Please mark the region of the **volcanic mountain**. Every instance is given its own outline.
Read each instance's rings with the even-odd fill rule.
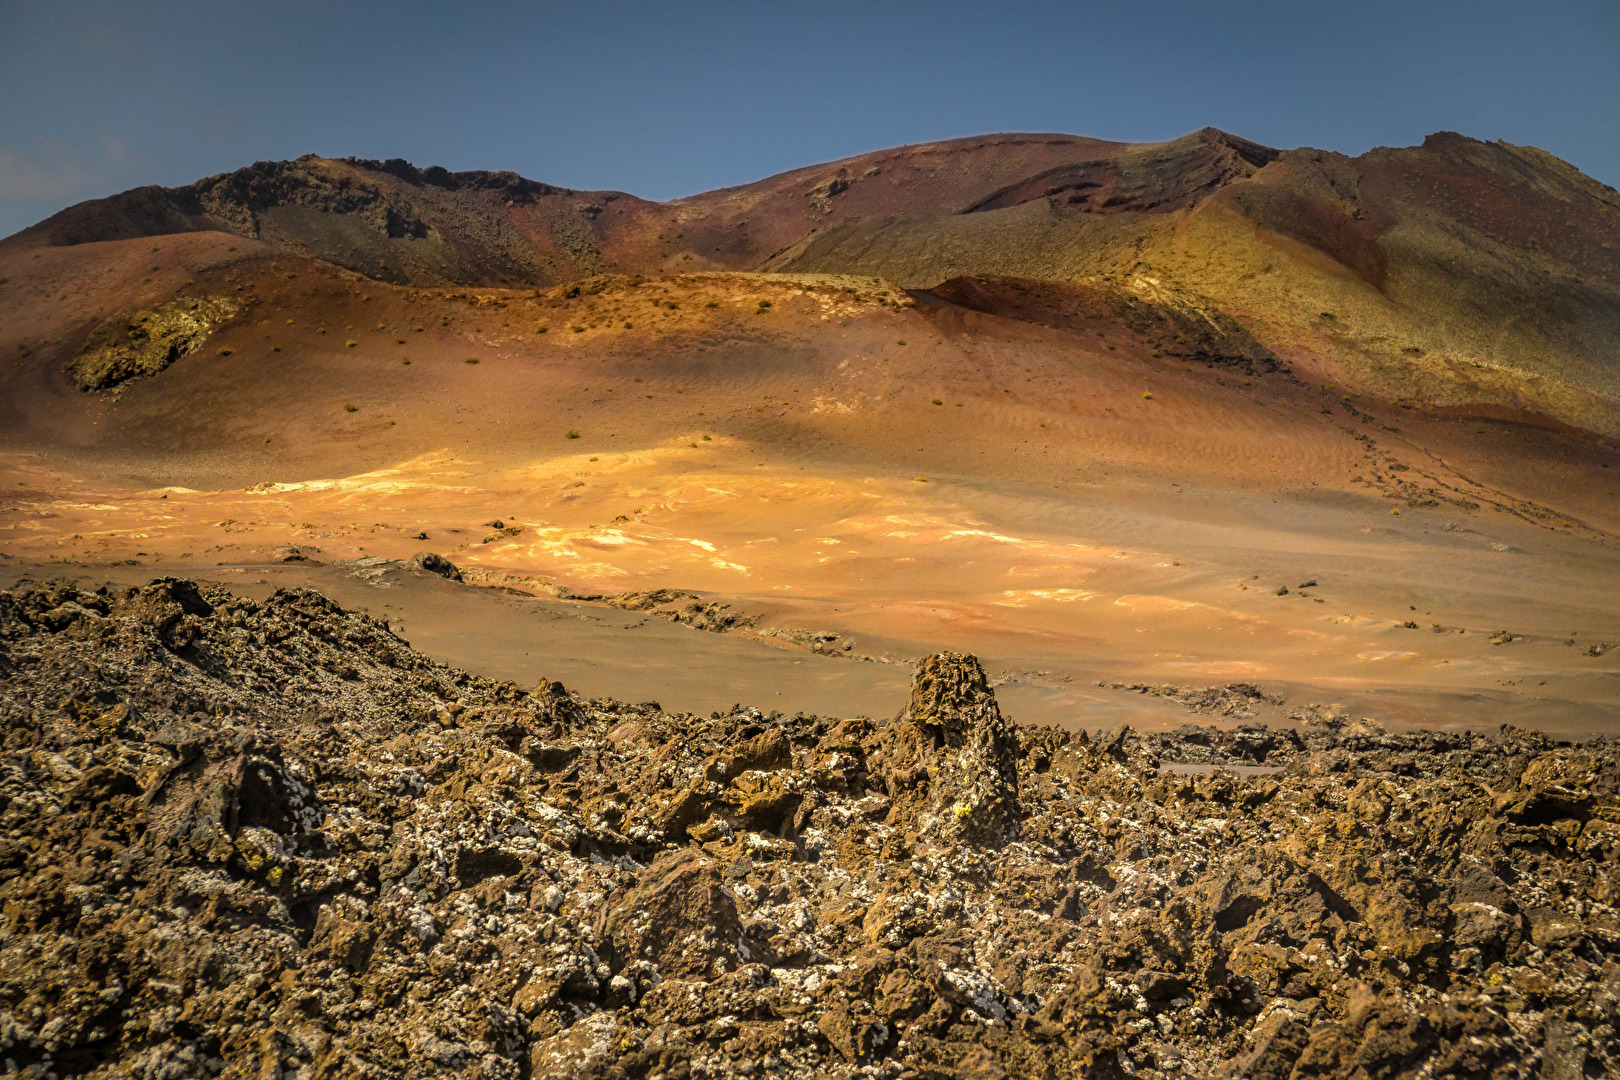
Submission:
[[[900,147],[785,173],[751,184],[658,204],[618,192],[574,192],[502,172],[452,172],[400,162],[316,158],[258,164],[176,189],[149,187],[74,206],[0,244],[0,252],[216,230],[336,264],[384,282],[419,285],[546,286],[602,274],[670,274],[726,270],[873,275],[919,290],[947,283],[952,303],[1065,328],[1094,310],[1122,312],[1179,329],[1229,321],[1310,376],[1385,398],[1433,406],[1484,406],[1531,413],[1612,435],[1620,428],[1620,194],[1540,150],[1440,133],[1409,149],[1376,149],[1357,157],[1309,149],[1278,151],[1209,128],[1163,144],[1123,144],[1063,135],[998,135]],[[1052,283],[1032,293],[1014,280]],[[1222,356],[1205,342],[1189,351]]]

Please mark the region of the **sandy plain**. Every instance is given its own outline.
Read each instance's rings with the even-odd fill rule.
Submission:
[[[911,658],[942,647],[979,653],[1014,719],[1091,728],[1204,721],[1174,697],[1114,687],[1258,686],[1252,718],[1285,723],[1315,705],[1397,726],[1492,727],[1505,722],[1563,732],[1620,731],[1620,452],[1607,440],[1524,416],[1417,409],[1346,395],[1303,353],[1284,371],[1243,370],[1174,359],[1119,325],[1066,332],[930,302],[873,279],[729,274],[610,281],[594,292],[396,288],[217,233],[42,250],[13,260],[0,310],[7,356],[0,396],[0,575],[134,581],[164,572],[223,580],[250,591],[308,583],[396,621],[416,646],[474,671],[703,712],[740,702],[812,712],[890,714],[901,706]],[[109,311],[174,293],[247,296],[247,310],[195,354],[113,396],[83,395],[61,376],[74,329]],[[558,599],[558,589],[605,594],[660,588],[687,591],[758,619],[754,628],[719,635],[597,603]],[[459,586],[394,565],[425,549],[450,557],[470,578]],[[823,631],[841,656],[822,656],[759,630]]]

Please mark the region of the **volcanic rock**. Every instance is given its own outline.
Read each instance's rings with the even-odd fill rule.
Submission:
[[[200,349],[213,329],[240,311],[238,302],[222,297],[196,298],[182,297],[150,310],[141,310],[103,325],[70,366],[80,389],[86,392],[108,389],[128,381],[158,374],[175,361]]]
[[[445,557],[431,552],[419,552],[409,560],[408,567],[459,582],[463,580],[461,572],[457,566]]]
[[[1613,1075],[1620,1066],[1620,753],[1611,739],[1576,744],[1509,727],[1492,736],[1321,723],[1294,737],[1200,728],[1099,738],[1010,724],[972,657],[946,653],[922,661],[908,707],[888,723],[738,710],[708,718],[475,677],[416,654],[383,623],[296,588],[253,603],[216,586],[165,578],[131,590],[28,583],[0,596],[0,1057],[20,1076],[707,1077],[1569,1077]],[[1180,756],[1215,766],[1204,776],[1160,772]],[[1245,778],[1220,767],[1231,762],[1278,770]]]

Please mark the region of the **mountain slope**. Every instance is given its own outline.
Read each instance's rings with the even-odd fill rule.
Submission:
[[[549,285],[604,273],[656,275],[718,269],[872,275],[923,290],[950,279],[1025,279],[1065,284],[1054,295],[1114,295],[1105,306],[1156,305],[1163,322],[1191,310],[1230,323],[1312,379],[1418,406],[1489,408],[1620,436],[1620,194],[1539,150],[1441,133],[1410,149],[1379,148],[1356,158],[1315,150],[1277,151],[1209,128],[1163,144],[1126,144],[1053,134],[1000,135],[900,147],[788,172],[750,184],[659,204],[616,192],[579,192],[500,173],[418,169],[406,163],[306,158],[251,167],[176,189],[144,188],[71,208],[0,243],[0,258],[36,248],[203,230],[223,231],[400,285]],[[1018,317],[1057,326],[1074,313],[1020,304]]]

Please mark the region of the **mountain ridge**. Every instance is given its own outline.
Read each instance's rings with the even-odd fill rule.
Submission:
[[[1,242],[0,252],[211,230],[249,238],[395,285],[546,288],[600,274],[664,276],[714,270],[875,276],[918,291],[957,279],[1090,282],[1133,294],[1174,292],[1185,307],[1219,313],[1309,378],[1424,407],[1476,405],[1540,414],[1576,427],[1620,437],[1620,193],[1542,150],[1438,131],[1416,147],[1378,147],[1356,157],[1307,148],[1282,151],[1208,127],[1163,143],[1122,143],[1054,133],[1008,133],[913,144],[793,169],[750,183],[657,203],[623,192],[567,189],[504,171],[421,168],[399,159],[319,158],[260,163],[178,188],[147,187],[71,207]],[[1029,318],[1053,326],[1069,316],[1055,310]]]

